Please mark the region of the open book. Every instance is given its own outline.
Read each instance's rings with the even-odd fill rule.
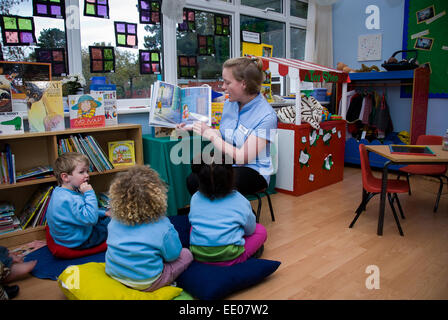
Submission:
[[[189,127],[196,121],[202,121],[211,127],[211,87],[207,86],[182,88],[162,81],[157,81],[153,86],[151,97],[151,101],[149,117],[149,125],[163,127],[169,127],[174,128],[177,124],[184,123]]]

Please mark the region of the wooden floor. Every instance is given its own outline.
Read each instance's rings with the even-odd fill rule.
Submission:
[[[346,167],[343,181],[308,194],[296,197],[278,193],[272,196],[276,221],[271,223],[266,199],[263,199],[263,208],[261,222],[267,227],[268,235],[263,258],[281,261],[279,269],[261,283],[227,298],[232,299],[258,300],[319,299],[448,299],[448,189],[445,185],[437,214],[432,212],[438,188],[438,183],[419,177],[411,177],[412,196],[405,194],[399,196],[406,218],[401,223],[405,236],[399,235],[388,204],[386,210],[383,236],[376,235],[379,203],[379,196],[374,197],[352,230],[348,228],[361,198],[361,169]],[[16,299],[66,299],[54,281],[29,277],[19,282],[21,292]],[[373,265],[379,268],[379,289],[366,289],[366,280],[370,274],[366,273],[366,268]]]

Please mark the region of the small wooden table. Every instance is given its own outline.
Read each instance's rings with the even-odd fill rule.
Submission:
[[[407,155],[391,153],[388,145],[366,145],[366,151],[374,152],[388,159],[388,160],[384,165],[382,175],[382,185],[380,203],[378,225],[377,234],[382,236],[383,230],[383,226],[385,206],[386,194],[388,175],[388,166],[391,164],[428,164],[432,163],[443,164],[448,163],[448,151],[442,150],[442,145],[429,145],[428,147],[436,154],[435,156],[413,155]]]

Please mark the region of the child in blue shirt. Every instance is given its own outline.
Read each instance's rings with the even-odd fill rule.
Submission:
[[[192,226],[190,236],[190,248],[195,260],[205,263],[224,266],[228,266],[246,261],[250,257],[261,255],[267,236],[266,229],[261,224],[257,224],[250,202],[234,188],[234,170],[232,163],[224,164],[225,158],[218,162],[216,156],[208,164],[201,158],[200,164],[192,164],[192,172],[197,175],[199,182],[199,189],[192,197],[190,204],[189,220]]]
[[[107,225],[110,220],[104,209],[99,209],[97,198],[93,189],[89,182],[89,160],[85,155],[75,152],[68,152],[59,156],[55,162],[53,170],[59,185],[53,190],[47,212],[47,221],[50,233],[55,243],[65,247],[76,249],[87,249],[102,244],[107,238]]]
[[[110,214],[112,219],[108,227],[108,233],[105,270],[108,275],[129,287],[143,291],[154,291],[164,286],[170,285],[190,264],[194,260],[191,252],[182,246],[178,233],[170,221],[165,215],[167,207],[167,192],[166,188],[156,172],[147,166],[133,166],[126,171],[117,174],[110,187],[109,193],[110,203]]]

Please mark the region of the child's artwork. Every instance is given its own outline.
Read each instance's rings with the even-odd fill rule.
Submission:
[[[189,87],[183,88],[161,81],[157,81],[154,85],[151,97],[150,114],[149,125],[168,127],[174,128],[177,124],[184,123],[189,127],[196,121],[202,121],[211,127],[211,89],[209,86],[197,87]]]
[[[155,24],[160,23],[161,9],[161,5],[159,1],[141,0],[138,1],[138,6],[140,22],[142,24]]]
[[[109,7],[108,0],[85,0],[84,3],[84,16],[89,16],[93,17],[109,19]]]
[[[33,81],[25,83],[25,90],[28,114],[28,119],[30,130],[30,132],[39,132],[64,130],[65,128],[63,105],[62,92],[62,81]]]
[[[116,91],[115,90],[107,91],[102,91],[90,90],[91,95],[92,94],[99,94],[103,95],[104,106],[105,116],[105,124],[106,126],[119,124],[118,123],[117,106]]]
[[[115,28],[115,32],[116,46],[121,47],[138,48],[137,25],[138,24],[118,21],[115,21],[114,24]]]
[[[35,35],[35,28],[34,21],[33,17],[26,17],[11,15],[0,15],[0,24],[2,32],[3,42],[3,46],[25,46],[34,45],[37,43]]]
[[[1,135],[10,134],[19,134],[24,133],[23,122],[23,120],[22,115],[18,112],[1,112],[0,115],[0,133]]]
[[[70,123],[70,128],[80,128],[103,127],[105,126],[105,119],[104,100],[102,94],[85,94],[81,95],[69,95],[68,98],[69,103]]]
[[[125,140],[123,141],[117,141],[109,142],[108,145],[109,157],[109,161],[113,164],[114,168],[122,166],[129,166],[135,164],[135,157],[134,140]]]
[[[90,62],[90,73],[106,73],[115,71],[115,54],[114,47],[106,46],[107,47],[95,46],[89,46]]]
[[[52,76],[66,76],[68,72],[67,71],[67,67],[65,55],[65,48],[36,48],[35,50],[36,56],[36,60],[39,62],[51,63]]]
[[[63,19],[65,16],[65,0],[33,0],[33,15],[36,16],[55,18]]]

